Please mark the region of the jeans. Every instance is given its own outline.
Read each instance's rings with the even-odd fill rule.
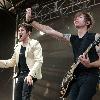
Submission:
[[[28,74],[22,74],[24,75],[20,75],[18,76],[18,80],[16,84],[15,93],[15,100],[30,100],[31,93],[32,91],[32,87],[34,86],[30,85],[29,85],[25,82],[24,81],[24,80],[27,75]],[[34,82],[38,79],[35,78],[33,78],[33,82]]]
[[[90,75],[82,75],[84,76],[79,76],[77,77],[75,82],[73,84],[70,91],[69,96],[70,100],[92,100],[92,98],[96,92],[96,88],[98,81],[98,76]]]

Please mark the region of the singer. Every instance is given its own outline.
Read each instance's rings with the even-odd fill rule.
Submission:
[[[5,68],[14,67],[15,65],[18,66],[19,71],[17,76],[18,78],[18,80],[16,84],[15,93],[15,100],[30,100],[31,93],[32,91],[32,87],[37,80],[37,79],[41,79],[42,78],[41,67],[43,62],[42,49],[40,44],[37,40],[31,39],[30,40],[30,36],[32,32],[32,26],[30,26],[30,25],[26,23],[23,23],[18,26],[18,34],[19,40],[18,44],[15,45],[14,49],[14,53],[12,57],[10,58],[12,59],[4,60],[0,60],[0,66],[1,68]]]

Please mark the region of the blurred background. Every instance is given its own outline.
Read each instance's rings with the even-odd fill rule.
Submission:
[[[25,17],[25,9],[28,7],[32,7],[32,13],[34,17],[34,21],[35,20],[43,24],[49,25],[50,26],[56,30],[60,32],[65,33],[77,34],[75,29],[73,25],[73,17],[76,12],[81,10],[85,10],[90,13],[91,13],[95,20],[95,22],[94,27],[89,31],[99,33],[100,31],[100,27],[99,29],[100,24],[100,20],[99,16],[100,10],[100,0],[0,0],[0,59],[8,59],[12,56],[15,43],[15,33],[17,24],[21,23]],[[64,75],[73,63],[73,56],[71,46],[68,42],[67,44],[62,41],[57,40],[49,36],[45,35],[41,35],[42,33],[35,29],[33,29],[32,37],[31,38],[37,39],[41,43],[43,50],[44,62],[42,68],[43,77],[41,80],[37,81],[33,90],[31,100],[60,100],[58,94],[59,96],[59,87],[61,83],[62,79]],[[12,100],[12,91],[13,85],[12,81],[13,73],[13,68],[10,68],[6,69],[0,69],[0,96],[1,100]],[[100,98],[100,90],[99,92],[98,89],[96,94],[93,98],[93,100],[99,100]]]

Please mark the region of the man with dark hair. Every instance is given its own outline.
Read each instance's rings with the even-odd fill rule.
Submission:
[[[31,10],[29,7],[27,10],[26,8],[26,17],[27,21],[29,21],[32,26],[37,29],[44,32],[45,33],[54,37],[65,41],[65,42],[69,41],[71,43],[73,51],[74,57],[74,62],[76,62],[78,58],[80,62],[74,71],[75,80],[71,87],[69,95],[70,100],[92,100],[92,98],[96,92],[96,87],[98,82],[98,78],[99,74],[98,75],[100,64],[100,45],[98,45],[90,49],[90,50],[87,55],[84,53],[85,51],[92,42],[98,39],[100,36],[98,33],[89,33],[89,30],[93,24],[93,17],[88,13],[84,12],[80,12],[76,13],[75,17],[74,18],[74,25],[77,30],[77,35],[67,34],[62,34],[62,33],[55,30],[48,26],[40,24],[32,19]]]
[[[4,60],[0,60],[0,68],[4,68],[15,67],[13,66],[17,65],[19,70],[18,75],[18,80],[16,84],[15,93],[15,100],[30,100],[31,93],[32,91],[32,87],[37,80],[37,79],[41,79],[42,77],[41,70],[42,62],[43,64],[42,49],[40,44],[37,40],[31,39],[29,38],[31,37],[29,37],[32,32],[32,26],[30,26],[30,25],[26,23],[23,23],[18,26],[18,40],[19,40],[18,44],[15,45],[14,49],[14,53],[12,57],[10,58],[12,59]]]

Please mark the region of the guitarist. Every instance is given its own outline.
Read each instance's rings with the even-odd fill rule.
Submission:
[[[29,23],[35,28],[39,30],[44,32],[45,33],[54,37],[62,40],[62,39],[66,41],[70,41],[70,42],[72,46],[74,56],[74,60],[76,63],[77,59],[79,59],[81,63],[80,62],[74,71],[75,78],[75,82],[72,84],[69,95],[70,100],[92,100],[93,95],[94,96],[96,92],[96,88],[98,81],[99,77],[98,79],[99,73],[98,75],[100,64],[100,46],[98,45],[90,49],[90,50],[87,55],[85,54],[84,53],[84,52],[88,47],[91,43],[99,37],[99,34],[97,33],[90,33],[88,32],[91,27],[93,24],[93,17],[89,14],[85,12],[78,12],[75,14],[74,21],[73,20],[74,25],[77,30],[77,35],[65,34],[63,34],[55,30],[48,26],[44,25],[41,24],[37,22],[32,19],[32,16],[30,12],[31,12],[31,8],[28,8],[26,14],[26,18]]]

